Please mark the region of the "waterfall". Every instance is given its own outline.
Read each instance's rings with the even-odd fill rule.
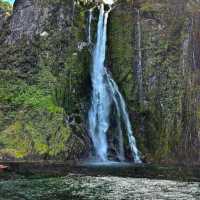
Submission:
[[[140,18],[140,11],[141,10],[137,9],[137,46],[138,52],[137,69],[138,84],[139,98],[139,102],[142,103],[144,99],[143,96],[143,82],[142,65],[142,49],[141,51],[142,43],[141,45],[142,37],[141,27]]]
[[[106,134],[108,130],[109,126],[109,117],[110,113],[111,99],[109,93],[109,89],[105,79],[105,73],[104,66],[106,47],[106,43],[107,21],[108,13],[105,13],[104,9],[104,5],[102,4],[100,9],[100,13],[99,17],[97,35],[97,40],[95,48],[93,54],[93,61],[92,66],[93,64],[92,72],[91,77],[92,75],[92,86],[93,86],[91,107],[89,113],[89,132],[93,142],[96,153],[98,158],[103,161],[107,161],[107,151],[108,147],[107,140],[107,136]]]
[[[93,15],[93,8],[92,8],[90,9],[89,10],[89,16],[88,25],[89,23],[88,30],[88,44],[91,44],[92,42],[91,30],[91,26]]]
[[[117,111],[117,120],[118,124],[117,126],[119,135],[118,136],[118,157],[121,161],[125,160],[124,149],[123,133],[122,128],[122,120],[126,130],[128,139],[133,158],[135,162],[139,163],[141,162],[136,144],[135,138],[134,138],[130,121],[129,116],[127,112],[126,105],[124,99],[121,94],[117,85],[108,72],[105,63],[106,53],[107,31],[107,25],[108,17],[110,10],[106,11],[104,9],[104,4],[101,4],[99,18],[97,28],[97,39],[95,47],[93,51],[92,57],[92,71],[91,69],[92,88],[91,107],[88,114],[89,122],[89,133],[93,143],[97,159],[104,161],[108,161],[108,146],[107,135],[110,124],[109,120],[111,107],[114,105]]]
[[[141,158],[140,160],[139,152],[137,148],[135,137],[134,138],[131,124],[127,110],[124,98],[123,97],[120,92],[118,87],[114,80],[113,80],[109,74],[106,75],[108,75],[109,85],[111,89],[112,93],[112,96],[116,106],[117,110],[121,113],[122,119],[126,128],[129,143],[130,149],[131,147],[132,157],[133,157],[135,162],[137,163],[141,163]]]
[[[117,98],[116,94],[116,90],[120,95],[120,93],[117,86],[113,80],[110,75],[107,71],[108,70],[104,70],[106,71],[106,75],[107,79],[112,95],[113,100],[116,107],[117,113],[117,117],[118,117],[117,121],[118,135],[118,142],[119,146],[118,153],[118,158],[120,161],[124,161],[125,159],[124,144],[122,143],[124,143],[122,131],[121,118],[121,112],[120,105]]]
[[[182,46],[183,50],[182,55],[182,64],[181,62],[182,66],[182,70],[184,77],[187,72],[187,69],[186,71],[188,64],[188,54],[189,42],[190,38],[189,37],[189,33],[188,35],[185,39]]]

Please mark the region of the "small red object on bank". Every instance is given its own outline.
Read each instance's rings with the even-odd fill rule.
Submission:
[[[0,165],[0,172],[2,172],[8,168],[8,166]]]

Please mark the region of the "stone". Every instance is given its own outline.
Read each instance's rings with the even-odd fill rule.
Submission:
[[[45,31],[41,33],[40,36],[43,37],[47,37],[49,35],[48,32]]]

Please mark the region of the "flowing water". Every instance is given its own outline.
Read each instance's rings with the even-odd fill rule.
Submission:
[[[98,25],[97,40],[96,46],[93,53],[93,59],[92,80],[92,84],[93,88],[92,95],[92,103],[91,108],[89,112],[89,132],[91,136],[97,156],[103,161],[107,161],[107,151],[108,147],[107,140],[107,133],[109,126],[109,122],[110,108],[111,104],[108,86],[105,79],[105,69],[104,65],[106,48],[106,37],[107,19],[108,13],[105,13],[103,3],[101,6]]]
[[[137,47],[138,53],[137,58],[138,56],[137,61],[137,71],[138,83],[139,99],[140,103],[142,103],[144,99],[143,94],[143,77],[142,60],[142,35],[140,17],[141,19],[140,15],[140,11],[141,10],[137,9]]]
[[[200,187],[199,183],[195,182],[184,182],[161,180],[154,180],[139,178],[124,178],[109,176],[111,177],[96,177],[77,175],[72,174],[65,177],[44,178],[20,179],[16,180],[0,181],[0,200],[130,200],[159,200],[200,200]]]
[[[132,156],[135,162],[139,163],[141,162],[138,149],[137,150],[136,141],[133,135],[132,128],[124,99],[121,94],[117,85],[107,70],[105,63],[106,53],[107,31],[107,23],[110,10],[106,11],[104,9],[104,5],[101,3],[97,31],[97,39],[95,47],[93,52],[92,69],[91,73],[92,81],[92,96],[91,107],[89,111],[89,132],[94,146],[97,159],[104,161],[108,161],[108,136],[107,136],[110,125],[110,120],[109,122],[111,108],[114,104],[117,111],[118,133],[119,131],[118,140],[118,157],[121,161],[125,160],[124,151],[124,147],[122,126],[121,121],[123,121],[123,125],[125,126],[130,148],[132,153]],[[89,20],[89,30],[91,30],[91,17],[92,15],[90,11]],[[91,40],[91,32],[89,37]]]
[[[111,89],[112,93],[112,96],[114,100],[116,106],[120,116],[121,113],[122,117],[122,118],[126,127],[126,130],[128,135],[128,139],[132,154],[133,157],[135,162],[137,163],[141,163],[140,156],[139,157],[139,152],[136,145],[136,141],[133,135],[131,123],[129,118],[128,113],[126,109],[126,105],[123,97],[121,94],[117,85],[114,81],[109,74],[107,74],[108,78],[109,85]],[[121,138],[120,136],[119,138]],[[120,131],[121,133],[121,130]]]
[[[91,26],[93,15],[93,8],[89,9],[89,15],[88,24],[89,22],[88,31],[88,43],[91,44],[92,42],[92,38],[91,34],[92,30],[91,32]]]

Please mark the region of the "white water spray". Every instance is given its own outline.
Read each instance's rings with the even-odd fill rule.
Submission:
[[[89,111],[89,131],[95,150],[97,158],[101,161],[108,161],[108,148],[107,135],[110,124],[109,119],[111,106],[114,104],[116,108],[118,120],[119,142],[118,156],[121,161],[125,160],[124,149],[121,120],[126,128],[129,143],[133,158],[135,162],[139,163],[141,162],[136,144],[135,138],[134,138],[131,125],[127,111],[125,102],[119,90],[117,85],[108,72],[104,64],[106,55],[107,29],[107,25],[108,17],[110,10],[105,12],[103,3],[101,4],[98,25],[97,36],[97,40],[96,45],[93,52],[93,58],[91,75],[92,79],[92,96],[91,107]]]
[[[118,87],[114,80],[113,80],[109,74],[107,74],[108,76],[109,83],[110,87],[113,92],[113,98],[116,106],[120,111],[122,118],[123,121],[126,128],[129,143],[130,149],[131,147],[132,157],[133,157],[135,162],[137,163],[141,163],[141,158],[140,160],[139,152],[137,148],[135,137],[133,135],[132,127],[130,121],[126,106],[125,101],[123,97],[120,92]]]
[[[93,15],[93,9],[92,7],[89,11],[89,17],[88,24],[89,22],[88,31],[88,43],[91,44],[92,42],[91,30],[91,26]]]
[[[138,53],[137,70],[138,84],[139,98],[139,102],[142,103],[143,103],[144,98],[143,95],[143,74],[142,70],[143,72],[142,65],[142,43],[141,45],[142,37],[141,25],[140,18],[140,11],[141,10],[137,9],[137,45]]]
[[[111,102],[111,98],[109,94],[109,90],[105,78],[105,73],[104,66],[106,46],[107,19],[108,13],[105,13],[104,9],[104,5],[102,4],[100,9],[99,22],[98,20],[97,42],[93,53],[93,57],[92,80],[93,91],[92,94],[92,104],[89,113],[89,132],[93,142],[96,153],[98,158],[103,161],[107,161],[107,151],[108,147],[107,142],[107,133],[109,126],[109,119]]]

